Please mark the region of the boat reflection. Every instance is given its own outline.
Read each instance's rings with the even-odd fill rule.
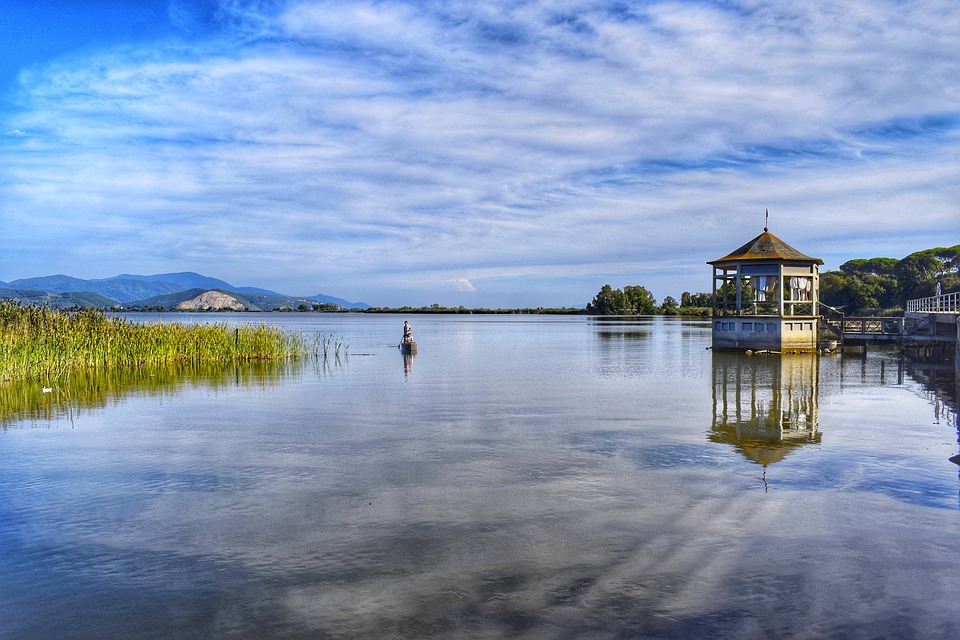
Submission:
[[[256,362],[248,363],[184,364],[98,369],[81,369],[64,374],[55,380],[42,383],[36,380],[11,381],[0,384],[0,428],[21,420],[48,421],[71,419],[84,409],[100,408],[134,393],[157,396],[177,393],[185,387],[221,388],[235,386],[272,386],[283,380],[301,373],[306,364],[300,361],[283,363]]]
[[[818,384],[819,362],[817,354],[747,355],[740,353],[715,352],[712,359],[713,401],[713,423],[708,437],[710,441],[731,445],[751,462],[765,466],[780,461],[794,449],[805,444],[819,442],[818,419]]]

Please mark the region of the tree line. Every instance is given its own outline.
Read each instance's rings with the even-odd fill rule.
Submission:
[[[960,244],[950,247],[939,247],[915,252],[902,259],[882,257],[850,260],[841,265],[837,271],[827,271],[820,274],[820,298],[823,303],[855,315],[867,315],[884,311],[905,309],[907,300],[935,296],[939,292],[946,293],[960,291]]]
[[[960,291],[960,244],[950,247],[939,247],[915,252],[902,259],[881,257],[846,261],[835,271],[825,271],[820,273],[820,300],[825,304],[853,315],[869,315],[905,309],[907,300]],[[679,303],[673,296],[666,296],[659,305],[649,290],[639,285],[630,285],[617,290],[605,284],[586,308],[587,313],[602,315],[646,315],[661,314],[684,315],[709,315],[712,305],[711,293],[682,293]]]
[[[712,306],[711,294],[683,292],[679,302],[673,296],[666,296],[659,306],[651,292],[641,285],[628,285],[622,289],[613,289],[610,284],[605,284],[591,302],[587,304],[586,311],[591,314],[600,315],[652,315],[656,314],[677,315],[708,315]]]

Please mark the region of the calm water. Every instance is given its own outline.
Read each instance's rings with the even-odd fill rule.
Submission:
[[[960,564],[957,452],[956,383],[951,369],[900,363],[893,351],[821,357],[737,356],[709,351],[709,324],[668,319],[605,321],[583,317],[276,315],[164,316],[172,321],[261,321],[343,337],[350,355],[291,367],[123,372],[59,382],[51,394],[30,386],[0,391],[0,638],[840,638],[955,638]],[[406,360],[396,349],[404,319],[411,320],[420,351]]]

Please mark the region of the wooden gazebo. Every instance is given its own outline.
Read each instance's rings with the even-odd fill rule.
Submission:
[[[763,233],[722,258],[707,263],[713,266],[713,348],[720,350],[763,350],[796,352],[817,350],[818,332],[819,267],[824,261],[803,254],[770,233],[765,226]]]

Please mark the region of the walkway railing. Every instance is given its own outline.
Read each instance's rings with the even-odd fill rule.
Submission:
[[[960,291],[941,295],[907,301],[907,312],[922,313],[960,313]]]
[[[843,334],[882,335],[887,335],[898,336],[904,334],[904,325],[905,319],[896,317],[845,317],[842,321],[841,325]]]

